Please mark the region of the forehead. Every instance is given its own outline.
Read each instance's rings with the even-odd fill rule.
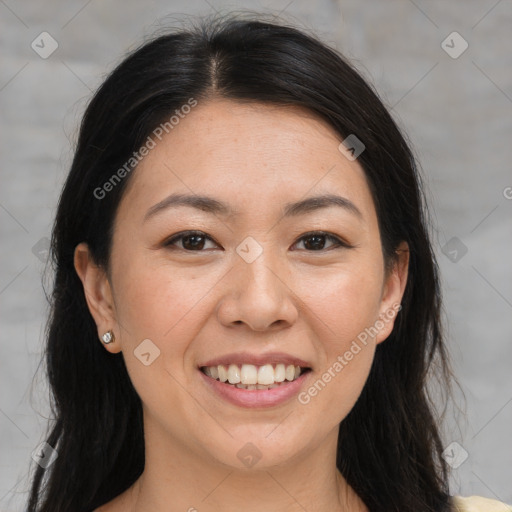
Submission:
[[[329,124],[306,109],[216,99],[199,103],[185,115],[159,140],[153,136],[156,144],[142,160],[135,171],[122,202],[130,201],[130,210],[144,207],[148,208],[173,192],[216,195],[232,204],[237,213],[243,213],[245,206],[256,203],[268,205],[284,203],[318,193],[338,193],[358,201],[361,210],[372,209],[373,204],[364,173],[359,164],[344,157],[338,148],[341,138]]]

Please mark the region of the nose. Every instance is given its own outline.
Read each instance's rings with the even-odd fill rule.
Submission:
[[[275,258],[266,257],[266,250],[254,261],[250,264],[241,259],[235,264],[235,268],[229,273],[225,282],[226,290],[217,307],[217,318],[224,325],[230,327],[243,324],[255,331],[272,331],[289,327],[298,319],[298,298],[294,293],[289,283],[290,278],[285,266],[276,264]]]

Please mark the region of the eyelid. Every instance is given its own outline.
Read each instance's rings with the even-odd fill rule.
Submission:
[[[317,235],[323,236],[334,244],[333,246],[327,249],[323,249],[316,251],[307,251],[305,252],[318,253],[324,253],[334,249],[341,248],[350,249],[356,247],[350,244],[341,237],[330,232],[319,230],[314,230],[302,234],[292,245],[292,247],[304,239]],[[184,230],[186,231],[179,232],[166,239],[162,244],[165,247],[172,247],[174,243],[187,236],[193,236],[195,235],[200,236],[215,243],[217,246],[221,247],[219,243],[212,237],[203,231],[197,230]],[[185,252],[198,252],[196,253],[207,252],[204,250],[192,251],[176,247],[176,248]]]
[[[317,235],[323,236],[334,244],[333,247],[316,251],[305,251],[307,252],[316,253],[314,252],[320,253],[329,251],[332,249],[340,248],[344,248],[349,249],[354,247],[341,237],[332,233],[327,231],[317,230],[313,230],[305,233],[300,236],[293,245],[295,245],[303,239]]]
[[[185,237],[197,235],[202,237],[213,242],[220,247],[220,245],[214,238],[202,231],[198,230],[187,230],[180,232],[176,233],[163,241],[162,246],[167,247],[172,247],[174,243]],[[177,248],[186,252],[206,252],[204,251],[187,251],[183,249]]]

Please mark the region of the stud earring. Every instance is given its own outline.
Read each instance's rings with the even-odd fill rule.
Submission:
[[[113,342],[115,338],[114,337],[114,333],[110,330],[108,331],[102,335],[102,340],[104,344],[108,344]]]

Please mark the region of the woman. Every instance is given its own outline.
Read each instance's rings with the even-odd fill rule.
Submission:
[[[436,365],[446,386],[450,383],[440,321],[440,294],[436,264],[428,236],[420,181],[410,149],[376,94],[342,57],[311,36],[284,25],[231,17],[156,38],[127,57],[103,83],[85,112],[74,160],[59,203],[51,244],[56,270],[46,363],[55,401],[55,422],[47,441],[55,457],[47,469],[36,468],[28,511],[68,512],[265,510],[270,511],[403,511],[511,510],[496,501],[450,497],[436,415],[426,393],[427,376]]]

